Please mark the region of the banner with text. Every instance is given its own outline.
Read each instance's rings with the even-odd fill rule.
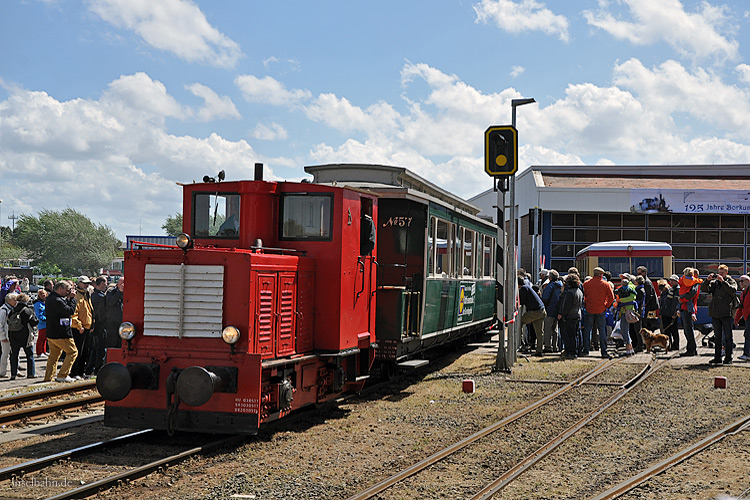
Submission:
[[[631,189],[631,212],[652,214],[663,213],[706,213],[729,214],[750,214],[750,192],[734,190],[688,190],[666,189]]]

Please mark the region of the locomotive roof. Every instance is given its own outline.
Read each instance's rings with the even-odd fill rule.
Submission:
[[[416,198],[432,200],[475,216],[480,212],[479,208],[463,199],[443,189],[403,167],[369,164],[328,164],[303,167],[305,171],[313,175],[313,182],[320,184],[344,184],[353,188],[366,189],[385,194],[403,194],[412,195]]]

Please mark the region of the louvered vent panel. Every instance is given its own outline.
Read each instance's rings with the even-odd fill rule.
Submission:
[[[265,358],[270,358],[274,356],[275,309],[275,287],[276,280],[275,276],[263,275],[258,275],[258,295],[257,306],[256,331],[258,346],[258,352]]]
[[[222,266],[186,265],[167,265],[147,264],[145,272],[144,311],[144,335],[161,336],[198,337],[220,337],[222,329],[223,290],[224,270]]]

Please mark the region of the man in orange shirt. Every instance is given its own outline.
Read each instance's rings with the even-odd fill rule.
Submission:
[[[583,284],[586,313],[584,324],[584,335],[585,351],[589,351],[591,340],[592,330],[595,325],[598,331],[600,343],[601,357],[608,359],[612,357],[607,351],[606,314],[606,309],[614,302],[614,296],[612,288],[609,284],[603,277],[605,271],[599,267],[594,268],[594,277]]]

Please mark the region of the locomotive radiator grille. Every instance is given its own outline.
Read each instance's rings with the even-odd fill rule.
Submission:
[[[221,337],[224,283],[224,266],[188,265],[169,265],[147,264],[145,271],[144,298],[144,335],[175,337]]]

